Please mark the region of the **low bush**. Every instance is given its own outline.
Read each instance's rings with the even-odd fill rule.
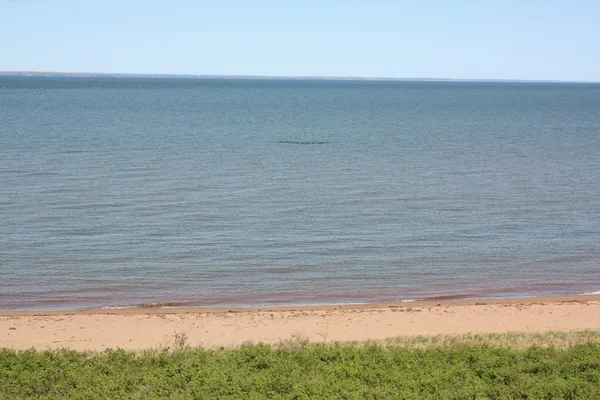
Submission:
[[[181,342],[176,348],[137,352],[111,349],[101,353],[88,353],[69,350],[41,351],[26,351],[0,350],[0,399],[487,399],[600,399],[600,344],[586,343],[560,347],[533,345],[526,348],[492,345],[478,339],[476,344],[465,344],[460,341],[446,341],[446,345],[423,346],[423,341],[412,341],[413,345],[392,345],[388,342],[366,343],[309,344],[304,341],[293,346],[246,345],[236,349],[210,349],[190,348]]]

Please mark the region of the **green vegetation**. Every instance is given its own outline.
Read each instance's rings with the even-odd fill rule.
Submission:
[[[184,334],[176,335],[170,348],[139,352],[111,350],[100,353],[86,353],[69,350],[40,352],[32,350],[24,351],[0,350],[0,399],[25,399],[32,398],[55,399],[600,399],[600,335],[597,331],[580,333],[532,335],[475,335],[401,338],[380,342],[323,344],[310,344],[302,340],[285,341],[278,346],[248,345],[235,349],[206,349],[188,348]]]

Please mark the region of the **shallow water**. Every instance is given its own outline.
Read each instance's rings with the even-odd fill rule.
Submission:
[[[444,296],[473,297],[504,297],[595,292],[600,284],[600,85],[572,84],[169,79],[0,77],[0,309],[57,309],[159,303],[206,306],[264,305],[363,302]]]

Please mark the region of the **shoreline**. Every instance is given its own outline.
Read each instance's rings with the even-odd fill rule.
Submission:
[[[162,296],[158,298],[149,298],[145,295],[143,299],[129,298],[115,301],[119,296],[106,296],[96,297],[91,301],[76,297],[65,299],[45,298],[42,294],[37,301],[27,298],[28,294],[23,299],[18,293],[0,294],[0,313],[43,312],[61,312],[106,310],[167,308],[182,309],[240,309],[291,308],[298,307],[313,308],[335,306],[381,305],[403,303],[421,303],[447,301],[457,302],[468,301],[509,301],[513,299],[538,298],[561,298],[600,295],[599,282],[592,284],[533,284],[507,288],[489,288],[485,290],[447,291],[410,296],[393,296],[388,293],[375,295],[368,291],[363,291],[332,295],[319,292],[297,296],[297,293],[290,296],[249,296],[245,295],[218,297],[202,296],[198,297],[190,296],[185,298]]]
[[[541,333],[549,331],[571,331],[600,330],[600,294],[512,299],[425,301],[346,305],[242,308],[145,308],[76,310],[68,311],[14,311],[0,312],[0,347],[21,350],[33,348],[39,350],[63,348],[91,351],[100,351],[110,348],[137,350],[167,347],[173,344],[177,337],[185,336],[189,345],[209,348],[237,347],[246,343],[261,343],[273,344],[290,340],[304,340],[318,342],[381,340],[398,336],[441,335],[500,333]]]
[[[149,314],[179,314],[243,312],[253,312],[312,311],[355,310],[391,308],[407,308],[440,306],[451,307],[473,305],[502,305],[552,303],[567,303],[587,301],[600,301],[600,293],[548,296],[540,296],[505,298],[458,298],[451,296],[432,299],[403,300],[386,302],[378,302],[326,304],[251,306],[246,307],[240,306],[227,307],[223,306],[209,306],[203,307],[170,305],[178,303],[154,303],[126,306],[66,309],[54,310],[0,310],[0,317],[40,316],[85,315],[107,314],[116,315],[122,314],[126,315]]]

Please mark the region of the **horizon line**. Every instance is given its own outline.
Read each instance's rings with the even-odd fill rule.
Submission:
[[[282,80],[286,79],[297,80],[309,79],[324,80],[387,81],[419,81],[442,82],[479,82],[534,83],[586,83],[595,84],[600,83],[600,81],[586,80],[519,79],[503,78],[450,78],[428,77],[407,77],[403,78],[395,77],[337,76],[317,75],[269,75],[217,74],[205,74],[133,73],[97,72],[72,72],[50,71],[0,71],[0,76],[36,76],[59,77],[101,77],[124,78],[143,78],[162,79],[171,78],[194,79],[247,79]]]

